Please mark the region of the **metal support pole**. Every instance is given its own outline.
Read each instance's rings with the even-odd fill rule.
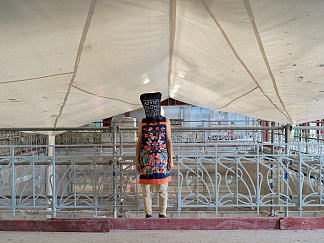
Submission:
[[[15,216],[16,202],[15,184],[15,166],[14,162],[15,158],[14,157],[15,153],[14,151],[14,147],[11,146],[10,149],[11,160],[12,172],[12,180],[11,185],[12,183],[11,190],[12,207],[12,215]]]
[[[306,154],[308,154],[308,146],[309,148],[308,143],[309,145],[308,140],[308,136],[310,132],[310,130],[306,130],[305,133],[305,138],[306,150]],[[305,123],[307,124],[308,127],[309,125],[309,123]]]
[[[238,208],[239,197],[238,199],[239,195],[238,197],[239,184],[238,186],[239,182],[238,169],[238,167],[239,159],[237,155],[236,153],[235,166],[235,172],[236,176],[235,174],[236,184],[236,205]]]
[[[56,210],[57,206],[56,197],[56,179],[56,162],[55,147],[53,145],[53,152],[52,169],[52,201],[53,218],[56,218]],[[54,144],[55,142],[55,136],[54,138]]]
[[[178,190],[177,205],[178,218],[182,217],[181,216],[181,190],[180,175],[181,171],[180,173],[180,160],[179,155],[177,155],[178,169],[177,167],[178,173]]]
[[[98,157],[97,155],[98,151],[102,153],[102,146],[99,147],[96,145],[95,144],[93,148],[94,152],[95,158],[93,166],[93,171],[94,171],[92,179],[93,187],[93,194],[95,210],[95,216],[98,216],[98,191],[99,191],[97,183],[98,183],[98,179],[97,166]],[[100,188],[100,185],[99,186]]]
[[[281,209],[282,209],[280,205],[281,203],[281,189],[280,174],[281,174],[280,169],[280,162],[278,157],[277,162],[276,170],[277,170],[276,174],[277,180],[277,195],[278,199],[279,211],[281,211]]]
[[[273,156],[275,152],[274,137],[275,130],[271,130],[271,144],[272,144],[271,149],[271,153]],[[274,178],[273,167],[273,163],[271,163],[271,177],[272,181],[270,187],[271,185],[272,192],[274,188]],[[270,211],[270,216],[273,216],[274,214],[274,208],[275,207],[271,206]],[[274,127],[275,126],[275,122],[271,122],[271,127]],[[274,200],[272,198],[271,203],[272,206],[274,204]]]
[[[285,170],[284,174],[286,176],[284,177],[285,183],[285,188],[286,200],[286,204],[285,217],[288,217],[289,207],[288,208],[289,201],[288,188],[289,182],[288,161],[286,161],[285,166]]]
[[[323,159],[323,155],[321,155],[320,158],[320,168],[319,172],[320,174],[320,178],[319,182],[320,188],[319,196],[320,196],[319,204],[322,205],[322,184],[323,186],[322,179],[323,181],[322,175],[322,171]]]
[[[302,166],[303,160],[300,145],[298,145],[299,157],[299,162],[298,177],[299,175],[298,182],[298,205],[299,217],[303,216],[302,215],[302,199],[303,201],[302,194],[303,185],[302,170]]]
[[[35,170],[34,159],[32,162],[32,175],[33,191],[33,207],[37,206],[36,205],[36,201],[35,194],[36,194],[35,189]]]
[[[113,217],[116,218],[117,218],[117,190],[116,171],[117,163],[116,158],[117,158],[116,154],[116,150],[117,132],[117,128],[116,124],[113,128]]]
[[[76,168],[77,170],[75,160],[74,158],[72,161],[72,173],[73,171],[72,178],[72,187],[74,198],[73,196],[74,206],[75,208],[77,205],[77,194],[76,189],[77,191],[76,186],[77,186],[76,181]]]
[[[260,168],[260,163],[259,148],[257,151],[257,193],[256,191],[257,195],[257,202],[256,200],[257,208],[257,215],[261,214],[260,213],[260,193],[261,193],[260,191],[259,172],[260,174],[259,170],[260,172],[259,166]]]
[[[219,198],[219,189],[220,185],[218,183],[218,164],[219,160],[217,152],[218,152],[217,146],[216,144],[215,153],[215,161],[216,159],[215,168],[215,193],[216,191],[215,197],[216,211],[216,215],[218,215]]]
[[[94,195],[95,211],[95,216],[98,216],[98,192],[99,190],[97,185],[98,177],[97,168],[97,164],[95,160],[94,165],[94,181],[93,179],[94,185]]]
[[[286,199],[285,216],[288,217],[288,196],[289,198],[288,191],[288,160],[286,160],[288,159],[284,160],[283,177],[282,182],[284,185],[284,191]],[[289,156],[289,145],[290,129],[290,125],[288,124],[286,124],[284,128],[285,132],[285,150],[286,158],[290,157]]]
[[[136,178],[136,189],[135,187],[136,191],[136,196],[135,194],[136,200],[136,214],[138,217],[139,213],[139,195],[138,197],[139,191],[139,182],[138,184],[139,180],[139,175],[137,175]]]
[[[121,205],[120,213],[123,217],[124,215],[124,197],[123,199],[124,194],[124,190],[123,173],[123,167],[121,159],[119,162],[120,172],[120,207]],[[123,130],[119,129],[119,139],[120,153],[120,157],[123,158],[123,154],[122,137],[122,131]]]
[[[199,203],[198,204],[199,200],[199,192],[198,194],[199,186],[199,180],[198,175],[199,177],[198,165],[198,161],[199,159],[197,155],[196,160],[196,200],[197,198],[196,203],[197,207]]]

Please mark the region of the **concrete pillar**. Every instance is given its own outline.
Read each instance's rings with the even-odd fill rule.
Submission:
[[[47,167],[46,180],[46,189],[48,198],[54,197],[53,196],[53,191],[51,186],[52,182],[51,182],[53,175],[53,168],[52,163]],[[49,135],[48,138],[48,157],[50,158],[54,157],[54,153],[55,151],[53,146],[55,145],[55,136],[53,135]],[[47,210],[52,210],[52,208],[48,207]]]

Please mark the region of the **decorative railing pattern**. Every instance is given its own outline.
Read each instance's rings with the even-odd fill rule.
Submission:
[[[259,153],[235,154],[228,156],[218,155],[214,156],[184,157],[180,157],[178,161],[178,186],[179,190],[178,199],[178,209],[189,207],[197,208],[202,207],[215,209],[216,213],[222,208],[249,208],[260,213],[260,210],[266,210],[270,212],[276,209],[283,211],[288,215],[289,210],[296,211],[298,210],[300,214],[307,208],[313,210],[317,207],[324,207],[323,201],[324,197],[323,192],[323,155],[314,155],[306,154],[298,151],[293,154],[263,154]],[[185,189],[189,192],[184,195],[183,190]],[[295,144],[285,146],[297,146]]]
[[[270,144],[248,144],[249,149],[239,150],[225,150],[220,148],[242,147],[246,149],[247,143],[215,143],[213,147],[203,153],[183,153],[175,143],[176,164],[169,189],[169,207],[178,210],[179,216],[182,210],[195,210],[203,208],[207,210],[215,210],[216,215],[221,210],[248,208],[257,212],[264,211],[272,212],[279,211],[285,211],[287,215],[290,210],[298,210],[301,215],[304,209],[312,210],[324,207],[323,182],[323,153],[307,154],[303,152],[304,144],[272,144],[276,153],[272,154],[266,151]],[[96,213],[101,210],[113,211],[113,216],[123,216],[125,212],[132,210],[141,210],[143,205],[134,160],[134,148],[116,149],[120,145],[115,144],[110,147],[106,145],[52,146],[33,146],[29,153],[16,155],[15,150],[20,150],[20,146],[6,146],[10,153],[0,159],[0,208],[10,209],[14,212],[20,209],[51,209],[55,218],[57,210],[83,209],[91,209]],[[323,151],[323,144],[318,144],[317,151]],[[196,147],[199,152],[199,146],[205,146],[202,144]],[[51,157],[47,151],[52,151]]]
[[[303,211],[320,209],[324,206],[323,185],[323,169],[324,143],[303,143],[263,142],[259,139],[251,140],[222,141],[208,139],[210,134],[217,133],[220,129],[214,131],[210,128],[203,130],[196,128],[174,128],[173,139],[175,166],[172,172],[172,181],[169,185],[169,194],[168,207],[179,212],[187,210],[212,210],[217,214],[221,210],[251,210],[258,213],[265,212],[274,215],[278,212],[298,211],[301,215]],[[34,143],[22,144],[3,143],[0,147],[1,151],[7,151],[0,156],[0,209],[11,209],[14,215],[17,209],[50,209],[55,218],[57,211],[83,209],[91,209],[96,214],[100,211],[112,212],[112,217],[124,216],[126,212],[143,210],[141,192],[138,183],[138,175],[135,169],[135,154],[136,128],[119,129],[115,127],[99,131],[92,130],[86,131],[78,130],[56,135],[56,145],[48,145],[47,140],[41,146]],[[154,192],[154,207],[158,206],[157,194]],[[33,136],[43,140],[45,135]],[[247,134],[258,134],[257,129],[252,132]],[[282,126],[276,129],[282,132]]]

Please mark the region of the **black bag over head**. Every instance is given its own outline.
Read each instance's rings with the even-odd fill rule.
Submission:
[[[149,120],[160,120],[161,116],[161,100],[162,94],[159,92],[155,92],[157,93],[147,93],[141,94],[140,99],[142,104],[145,111],[146,118]]]

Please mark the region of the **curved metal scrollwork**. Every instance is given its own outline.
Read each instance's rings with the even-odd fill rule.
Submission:
[[[211,210],[244,208],[258,211],[265,210],[270,211],[271,207],[277,210],[297,210],[301,212],[304,208],[324,207],[323,185],[324,181],[323,169],[324,159],[322,144],[319,148],[312,148],[320,153],[314,154],[306,154],[303,146],[298,144],[288,145],[278,144],[277,154],[271,154],[266,144],[242,143],[242,150],[238,150],[239,146],[237,142],[227,150],[223,144],[210,148],[206,145],[205,151],[199,149],[193,154],[193,149],[178,149],[176,167],[173,171],[172,181],[169,185],[169,207],[177,207],[178,211],[185,208]],[[73,145],[69,150],[59,146],[30,147],[22,154],[22,149],[12,146],[6,146],[7,154],[0,159],[0,208],[11,209],[31,209],[50,208],[54,210],[74,209],[109,210],[115,209],[122,215],[127,211],[138,210],[143,206],[134,159],[125,159],[121,150],[112,154],[112,148],[98,145],[88,145],[84,148]],[[47,154],[50,148],[55,150],[51,157]],[[116,183],[116,188],[112,187],[114,179]],[[153,206],[158,206],[156,200]],[[158,197],[154,193],[154,200]]]

